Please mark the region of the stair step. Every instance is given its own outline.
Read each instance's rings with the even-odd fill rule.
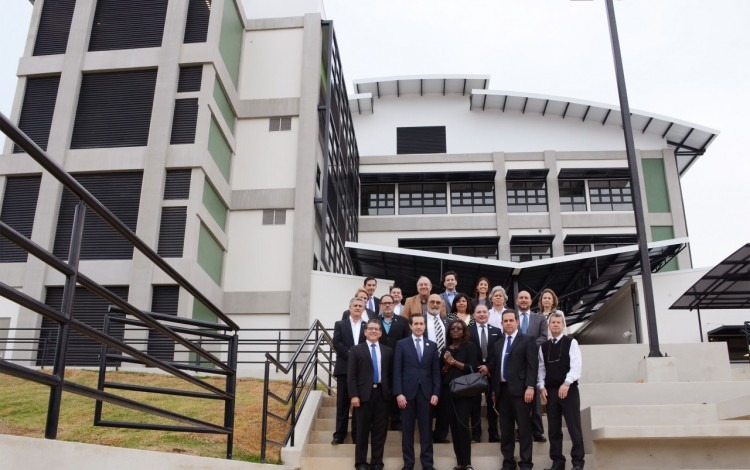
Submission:
[[[310,431],[308,443],[311,444],[326,444],[330,445],[333,433],[333,427],[330,429]],[[401,441],[401,431],[388,431],[386,438],[386,444],[396,444],[400,445]],[[499,443],[488,443],[486,434],[482,439],[482,442],[474,443],[473,446],[482,445],[486,445],[499,446]],[[564,433],[563,442],[569,442],[569,438],[566,432]],[[418,443],[419,439],[418,432],[415,432],[415,443]],[[350,436],[344,441],[348,444],[351,443],[351,437]],[[533,443],[536,446],[547,445],[543,443]],[[436,444],[439,445],[452,445],[450,444]]]
[[[354,466],[354,460],[353,456],[339,456],[337,457],[324,457],[310,458],[306,457],[302,459],[301,468],[305,470],[351,470]],[[472,455],[472,466],[477,470],[497,470],[501,465],[501,460],[498,449],[497,455],[493,456],[480,456]],[[451,455],[449,456],[435,456],[434,461],[434,466],[439,469],[444,470],[453,468],[456,464],[455,456]],[[403,467],[403,461],[400,455],[396,457],[388,456],[384,457],[384,465],[386,470],[396,470]],[[551,463],[546,455],[540,456],[535,453],[532,457],[536,467],[541,468],[547,468]],[[593,455],[587,455],[585,468],[588,470],[596,470]],[[414,469],[421,469],[419,462]],[[415,455],[418,461],[418,452]]]

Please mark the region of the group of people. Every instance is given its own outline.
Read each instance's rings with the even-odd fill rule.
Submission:
[[[458,278],[455,272],[446,272],[443,277],[444,293],[433,293],[432,281],[423,276],[417,280],[417,294],[403,302],[401,289],[393,286],[388,294],[376,299],[377,279],[367,278],[334,328],[336,359],[334,370],[338,385],[336,427],[331,444],[342,444],[348,433],[350,407],[352,411],[351,436],[355,446],[355,469],[383,469],[383,454],[388,429],[402,432],[403,469],[412,470],[415,464],[414,437],[415,426],[419,428],[420,462],[423,469],[433,469],[433,444],[452,442],[457,464],[454,469],[471,469],[471,442],[481,442],[482,430],[480,415],[483,401],[486,408],[488,441],[500,443],[503,469],[532,468],[533,441],[546,442],[541,416],[541,405],[546,403],[552,470],[563,470],[567,461],[562,451],[562,421],[564,417],[572,441],[571,460],[574,469],[584,468],[578,383],[581,373],[581,354],[576,340],[565,335],[565,316],[557,307],[557,295],[547,288],[539,294],[539,312],[531,312],[532,298],[528,291],[518,291],[515,301],[516,310],[507,308],[508,293],[500,285],[490,289],[489,279],[479,278],[473,298],[457,291]],[[487,376],[489,385],[482,396],[459,397],[451,395],[450,384],[455,378],[475,372]],[[519,461],[515,459],[515,442],[519,442]]]

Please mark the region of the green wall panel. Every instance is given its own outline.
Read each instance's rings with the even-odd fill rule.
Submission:
[[[217,284],[221,285],[222,272],[223,268],[223,258],[224,252],[220,245],[205,226],[201,224],[200,228],[198,250],[198,263]]]
[[[208,180],[205,180],[202,200],[203,204],[214,219],[224,231],[226,227],[227,208],[213,187]]]
[[[220,38],[219,43],[219,51],[236,89],[237,88],[240,65],[242,41],[244,30],[244,25],[233,0],[225,0],[223,12]]]
[[[215,82],[213,96],[216,103],[228,127],[234,136],[235,130],[235,115],[228,98],[217,76]]]
[[[220,171],[226,180],[229,181],[231,165],[231,159],[232,151],[219,126],[214,116],[212,116],[210,126],[209,135],[208,150]]]
[[[669,240],[674,238],[674,230],[672,226],[651,226],[651,230],[652,240],[655,241]],[[674,271],[679,270],[679,265],[676,257],[666,264],[659,272]]]
[[[667,213],[671,212],[664,161],[661,159],[642,159],[642,163],[645,185],[647,201],[648,211],[652,213]]]

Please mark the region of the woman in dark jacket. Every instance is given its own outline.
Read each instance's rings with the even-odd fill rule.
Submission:
[[[457,459],[457,465],[453,470],[471,469],[471,435],[469,421],[473,398],[459,398],[451,396],[449,384],[454,378],[465,375],[477,370],[479,353],[475,344],[471,342],[468,327],[464,321],[456,319],[448,323],[449,338],[446,349],[442,357],[442,392],[440,400],[446,400],[452,402],[451,411],[450,426],[454,451]]]

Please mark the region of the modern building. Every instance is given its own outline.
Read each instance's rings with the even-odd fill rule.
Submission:
[[[231,315],[242,328],[306,326],[313,271],[354,274],[344,243],[357,238],[358,155],[333,25],[317,13],[270,19],[254,19],[239,0],[140,1],[100,0],[36,0],[25,50],[18,67],[19,78],[11,119],[57,162],[227,314]],[[202,319],[212,316],[204,306],[176,286],[90,211],[84,230],[81,271],[141,309]],[[8,140],[0,157],[1,219],[59,257],[66,259],[75,198]],[[60,306],[63,282],[61,275],[3,238],[0,242],[1,281],[51,305]],[[2,298],[0,319],[11,328],[47,328],[39,317]],[[106,302],[79,288],[75,317],[100,328]],[[97,363],[86,342],[72,347],[69,364]]]
[[[244,329],[305,328],[316,318],[329,325],[339,316],[362,276],[378,276],[382,293],[393,282],[412,294],[418,275],[428,274],[437,286],[444,271],[458,271],[460,291],[470,291],[480,275],[513,291],[551,287],[559,293],[571,323],[585,323],[639,270],[632,202],[619,111],[612,106],[569,99],[488,90],[490,76],[399,77],[355,82],[354,90],[347,90],[333,27],[318,1],[210,0],[35,0],[25,54],[18,63],[18,83],[11,119],[56,161]],[[633,114],[653,269],[670,270],[691,268],[680,177],[711,143],[717,131],[636,110]],[[141,309],[201,319],[212,316],[205,307],[175,285],[91,213],[84,229],[81,271]],[[9,141],[0,154],[0,219],[63,259],[67,254],[75,198]],[[0,238],[0,280],[54,306],[61,304],[63,276]],[[0,298],[0,328],[46,328],[38,316]],[[107,303],[79,289],[76,317],[98,327]],[[85,342],[73,347],[72,363],[86,365],[96,361]],[[125,339],[138,339],[139,332],[124,331]]]

